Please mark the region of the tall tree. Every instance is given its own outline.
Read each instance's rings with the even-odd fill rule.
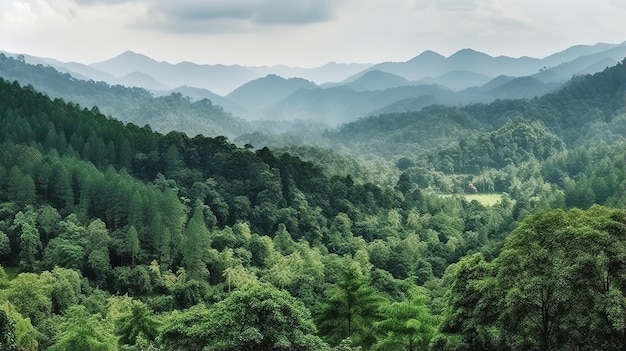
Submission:
[[[380,318],[379,308],[383,301],[379,294],[369,284],[357,263],[352,261],[346,263],[341,272],[340,280],[328,290],[328,294],[321,307],[321,312],[317,319],[321,334],[331,345],[338,345],[345,339],[349,338],[357,345],[368,346],[373,343],[371,331],[375,322]]]
[[[158,334],[159,321],[153,316],[152,312],[147,305],[139,301],[132,300],[130,307],[130,311],[120,317],[116,322],[116,333],[119,337],[119,343],[122,345],[135,345],[138,341],[139,338],[149,342],[154,342]]]
[[[209,233],[205,225],[202,208],[199,206],[195,208],[193,215],[187,224],[183,246],[183,255],[182,264],[190,278],[201,280],[208,278],[209,272],[206,265],[210,248]]]
[[[86,308],[80,305],[75,305],[70,308],[64,317],[64,321],[61,327],[61,332],[53,346],[49,349],[55,351],[111,351],[116,350],[117,341],[112,331],[112,327],[105,323],[100,315],[90,315]]]
[[[402,301],[385,304],[381,306],[382,321],[375,323],[377,334],[377,340],[376,348],[381,350],[392,349],[401,349],[409,351],[425,351],[429,349],[429,344],[436,332],[436,320],[431,314],[428,308],[428,297],[423,289],[413,288],[409,293],[408,299]]]
[[[316,329],[309,311],[302,303],[285,292],[265,284],[254,284],[235,291],[225,299],[211,306],[208,311],[198,307],[180,314],[166,325],[161,336],[166,347],[173,349],[200,349],[214,351],[258,350],[273,351],[302,350],[302,351],[327,350],[328,346],[316,335]]]

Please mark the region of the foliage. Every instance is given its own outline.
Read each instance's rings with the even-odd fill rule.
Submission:
[[[356,262],[348,262],[343,265],[339,280],[329,291],[327,297],[323,302],[320,313],[318,317],[320,330],[326,337],[329,343],[337,346],[341,341],[349,338],[355,345],[368,346],[372,343],[370,332],[373,328],[374,323],[379,317],[379,308],[382,303],[382,298],[369,284]]]
[[[62,328],[63,332],[59,335],[57,341],[49,350],[93,350],[102,351],[115,350],[115,346],[116,339],[112,332],[111,326],[104,323],[99,315],[90,315],[84,306],[76,305],[70,308],[64,318]]]
[[[417,348],[494,350],[623,349],[624,311],[624,212],[595,204],[624,208],[626,179],[623,102],[624,68],[622,63],[597,75],[577,78],[555,94],[531,100],[505,100],[462,107],[429,106],[420,111],[367,118],[326,133],[327,144],[360,153],[359,158],[337,156],[315,148],[257,149],[232,145],[226,137],[188,136],[180,132],[160,133],[105,117],[98,108],[88,109],[37,93],[32,87],[0,80],[0,254],[6,271],[0,269],[0,305],[18,349],[210,349],[406,349]],[[191,108],[182,96],[171,96],[164,105]],[[498,201],[484,204],[472,196],[498,193]],[[326,168],[291,154],[331,165]],[[141,92],[117,89],[132,96]]]
[[[198,348],[202,347],[207,350],[240,350],[244,349],[265,350],[323,350],[328,347],[315,335],[316,329],[309,312],[303,304],[288,294],[268,285],[251,285],[235,291],[224,300],[212,306],[207,310],[199,307],[175,316],[165,327],[161,338],[164,344],[175,349]]]
[[[624,211],[595,206],[585,211],[577,209],[544,211],[528,217],[510,235],[500,255],[491,263],[485,262],[479,254],[463,260],[455,270],[448,293],[448,309],[441,332],[453,334],[447,339],[440,339],[436,344],[442,349],[458,342],[457,335],[469,348],[523,350],[527,349],[552,350],[576,348],[587,351],[599,348],[606,350],[618,350],[624,348],[623,331],[625,310],[623,284],[625,251],[622,239],[626,233],[626,215]]]
[[[393,302],[380,307],[383,318],[380,322],[375,323],[376,330],[379,334],[376,349],[384,350],[389,348],[402,349],[409,351],[418,350],[428,350],[430,342],[436,332],[436,320],[430,313],[428,309],[428,297],[425,292],[416,288],[409,292],[407,301]]]

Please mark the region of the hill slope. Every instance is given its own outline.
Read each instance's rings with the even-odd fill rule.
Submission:
[[[76,79],[67,74],[62,74],[50,67],[30,65],[16,59],[0,56],[0,77],[11,80],[16,80],[24,85],[29,84],[53,98],[61,98],[65,100],[74,102],[86,107],[97,106],[104,113],[112,116],[124,122],[129,122],[142,126],[148,124],[155,130],[166,133],[173,130],[185,132],[191,135],[202,134],[208,136],[224,135],[229,136],[236,136],[243,132],[251,130],[245,121],[234,117],[207,99],[193,102],[180,94],[176,93],[167,96],[155,97],[145,90],[140,88],[128,88],[120,86],[110,86],[103,82],[84,81]]]

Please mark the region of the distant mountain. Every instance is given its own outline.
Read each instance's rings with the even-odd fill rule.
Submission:
[[[483,91],[487,91],[493,89],[502,85],[515,79],[515,77],[508,76],[504,75],[500,75],[480,87],[475,88]]]
[[[374,70],[372,71],[368,71],[359,77],[347,84],[344,84],[357,91],[377,91],[404,86],[413,85],[417,85],[400,76],[378,70]]]
[[[129,87],[140,87],[148,89],[164,90],[169,88],[167,86],[158,81],[153,77],[147,74],[140,72],[131,72],[115,80],[120,84]]]
[[[554,91],[560,87],[562,83],[544,83],[535,78],[526,76],[528,77],[521,77],[513,79],[498,86],[485,91],[484,94],[495,99],[508,99],[531,98],[537,96],[541,96]]]
[[[452,89],[450,90],[458,91],[475,86],[481,86],[490,81],[492,77],[482,74],[469,71],[455,70],[446,73],[436,78],[422,78],[419,82],[426,84],[437,84]]]
[[[40,65],[31,65],[19,60],[0,55],[0,77],[10,81],[16,80],[22,85],[30,84],[36,89],[48,95],[52,98],[61,98],[66,101],[75,103],[87,108],[95,106],[103,113],[126,123],[131,123],[141,126],[149,124],[152,129],[164,133],[175,131],[180,131],[192,136],[199,134],[207,136],[223,136],[233,137],[253,130],[247,122],[224,111],[222,107],[215,105],[208,99],[193,101],[179,93],[173,93],[166,96],[154,97],[147,91],[142,88],[129,88],[118,85],[111,86],[103,82],[97,82],[80,80],[73,77],[69,73],[62,74],[52,67]]]
[[[39,59],[46,65],[50,65],[62,73],[68,73],[75,77],[75,78],[87,80],[102,81],[112,84],[117,84],[116,78],[108,73],[96,69],[84,64],[73,62],[63,62],[50,58],[43,58]],[[33,63],[28,60],[27,59],[26,62]]]
[[[223,107],[227,111],[238,117],[242,117],[246,115],[248,111],[244,108],[231,100],[220,95],[214,93],[209,90],[200,88],[185,86],[165,91],[161,90],[149,90],[156,96],[166,96],[175,93],[179,93],[190,98],[193,101],[197,101],[205,99],[209,99],[215,104]]]
[[[139,71],[152,76],[157,80],[165,84],[171,88],[181,86],[192,86],[207,89],[222,95],[226,95],[242,85],[252,80],[273,74],[290,78],[297,77],[318,82],[324,82],[332,80],[341,80],[372,65],[369,64],[351,64],[331,63],[315,68],[305,68],[282,66],[276,66],[248,67],[236,65],[204,65],[187,62],[175,64],[164,62],[159,62],[147,56],[129,51],[127,51],[116,57],[102,62],[92,64],[91,67],[107,72],[115,77],[119,77],[135,71]]]
[[[419,111],[423,108],[428,106],[437,104],[441,104],[440,99],[433,95],[424,95],[414,98],[408,98],[399,100],[381,108],[372,111],[367,115],[374,116],[383,114],[400,113],[415,111]]]
[[[544,82],[563,82],[569,80],[572,76],[596,73],[607,67],[613,66],[622,60],[626,55],[626,45],[622,46],[616,46],[604,51],[585,56],[578,57],[568,62],[543,70],[535,75],[536,78]]]
[[[503,56],[495,57],[470,49],[464,49],[459,51],[447,58],[441,55],[431,51],[426,51],[410,60],[405,62],[387,62],[374,65],[365,71],[375,70],[379,70],[401,76],[409,80],[413,80],[417,81],[426,77],[437,77],[452,71],[469,71],[474,73],[493,77],[500,75],[511,75],[515,76],[528,75],[537,72],[538,69],[542,67],[539,59],[525,57],[519,58],[512,58]]]
[[[507,76],[500,76],[479,87],[471,87],[459,92],[459,96],[465,99],[466,103],[477,102],[490,102],[496,99],[515,99],[532,98],[536,96],[541,96],[556,90],[563,84],[558,82],[545,83],[536,78],[529,76],[516,78]]]
[[[302,89],[295,92],[285,99],[269,107],[262,111],[266,119],[283,120],[299,119],[304,120],[312,120],[334,126],[354,120],[397,101],[426,95],[437,96],[444,101],[454,96],[454,93],[443,87],[435,85],[418,85],[416,86],[406,86],[393,88],[382,91],[356,91],[348,86],[341,86],[323,89]]]
[[[374,65],[346,80],[345,82],[351,81],[369,71],[378,70],[400,76],[412,81],[418,81],[428,77],[439,77],[453,71],[464,71],[492,77],[503,75],[519,77],[533,75],[542,70],[536,78],[544,82],[564,82],[585,68],[608,58],[618,61],[626,55],[626,42],[621,44],[613,44],[579,45],[554,54],[542,59],[526,57],[515,58],[504,56],[495,57],[470,49],[461,49],[449,57],[445,57],[433,51],[425,51],[419,55],[405,62],[385,62]],[[557,70],[548,74],[542,72],[552,68]],[[428,82],[442,83],[431,78]]]
[[[271,74],[262,78],[256,79],[249,82],[236,89],[225,97],[230,100],[249,110],[256,110],[265,108],[284,99],[296,91],[302,89],[314,89],[319,87],[315,84],[302,78],[292,78],[286,79],[276,75]]]
[[[626,42],[619,44],[598,43],[593,45],[576,45],[546,57],[542,61],[546,67],[550,67],[555,66],[572,61],[582,56],[587,56],[596,54],[607,51],[620,46],[626,46]]]
[[[258,76],[265,76],[269,74],[273,74],[287,78],[299,77],[313,82],[319,85],[328,82],[334,82],[341,81],[372,66],[372,64],[348,63],[350,64],[331,62],[319,67],[309,68],[293,67],[281,65],[279,66],[252,67],[249,68],[260,75]]]
[[[479,134],[516,120],[522,121],[521,125],[539,122],[546,130],[564,141],[570,148],[599,140],[610,142],[624,140],[624,87],[626,83],[626,58],[623,62],[593,75],[580,76],[561,86],[543,83],[532,77],[523,77],[512,79],[501,77],[485,85],[494,96],[519,95],[542,89],[553,91],[536,99],[502,99],[489,103],[472,104],[460,107],[451,107],[432,105],[417,111],[384,114],[362,118],[346,124],[326,134],[329,141],[339,143],[343,147],[363,153],[371,153],[387,158],[403,155],[418,155],[430,149],[445,148],[449,145],[469,136]],[[537,135],[529,134],[517,134],[520,141],[531,141]],[[437,156],[452,168],[461,165]],[[524,149],[523,142],[519,145]],[[412,156],[418,159],[422,156]]]

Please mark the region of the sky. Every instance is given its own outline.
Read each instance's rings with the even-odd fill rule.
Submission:
[[[460,49],[470,48],[495,56],[504,55],[513,57],[528,56],[540,58],[578,44],[619,43],[626,41],[626,0],[66,0],[0,0],[0,50],[81,63],[99,62],[129,50],[147,55],[157,60],[173,63],[184,61],[207,64],[236,64],[254,66],[283,64],[291,66],[314,67],[330,62],[377,63],[387,61],[406,61],[426,50],[433,50],[447,57]]]

